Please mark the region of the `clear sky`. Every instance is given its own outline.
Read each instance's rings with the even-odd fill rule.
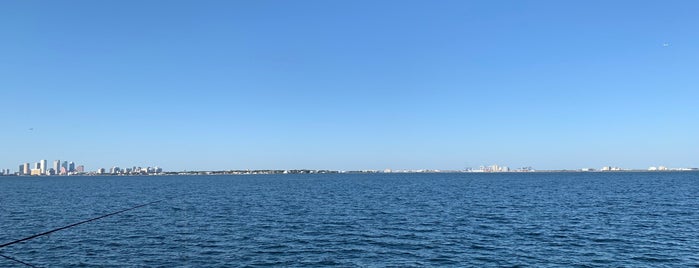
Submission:
[[[59,159],[85,164],[86,168],[158,165],[168,170],[223,169],[459,169],[494,164],[545,169],[617,166],[642,169],[652,165],[699,167],[699,1],[240,1],[52,1],[0,0],[0,167],[16,171],[19,163]]]

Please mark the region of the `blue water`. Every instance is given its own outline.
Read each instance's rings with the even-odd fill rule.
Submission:
[[[680,173],[549,173],[511,174],[364,174],[219,176],[0,178],[0,244],[130,206],[165,198],[163,202],[0,249],[0,253],[43,267],[99,267],[120,266],[173,267],[303,266],[307,267],[424,266],[528,266],[699,267],[699,172]],[[0,258],[0,267],[22,266]]]

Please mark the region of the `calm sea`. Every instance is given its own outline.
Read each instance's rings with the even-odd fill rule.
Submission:
[[[539,173],[517,174],[369,174],[217,176],[0,178],[0,244],[120,209],[155,200],[166,199],[159,203],[0,249],[0,253],[43,267],[107,267],[111,266],[174,267],[302,266],[307,267],[463,266],[482,267],[524,266],[535,267],[559,266],[666,267],[699,267],[699,172],[678,173]],[[0,267],[22,266],[0,258]]]

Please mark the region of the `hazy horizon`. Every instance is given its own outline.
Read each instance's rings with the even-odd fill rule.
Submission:
[[[85,165],[88,171],[102,167],[159,166],[167,170],[291,169],[361,170],[366,169],[433,169],[454,170],[496,164],[515,168],[529,166],[539,169],[573,169],[609,166],[644,169],[650,166],[699,167],[699,126],[697,119],[699,44],[697,2],[577,1],[439,1],[298,1],[288,2],[266,1],[161,1],[65,2],[5,1],[0,4],[0,31],[5,41],[0,44],[0,151],[0,168],[15,171],[20,163],[59,159]]]

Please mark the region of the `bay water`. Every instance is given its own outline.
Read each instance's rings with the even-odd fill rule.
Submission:
[[[157,200],[161,202],[0,249],[1,253],[41,267],[326,267],[575,267],[699,267],[699,172],[611,172],[607,173],[571,173],[335,174],[196,176],[0,177],[0,244],[122,209]],[[17,263],[0,258],[0,267],[22,267]]]

